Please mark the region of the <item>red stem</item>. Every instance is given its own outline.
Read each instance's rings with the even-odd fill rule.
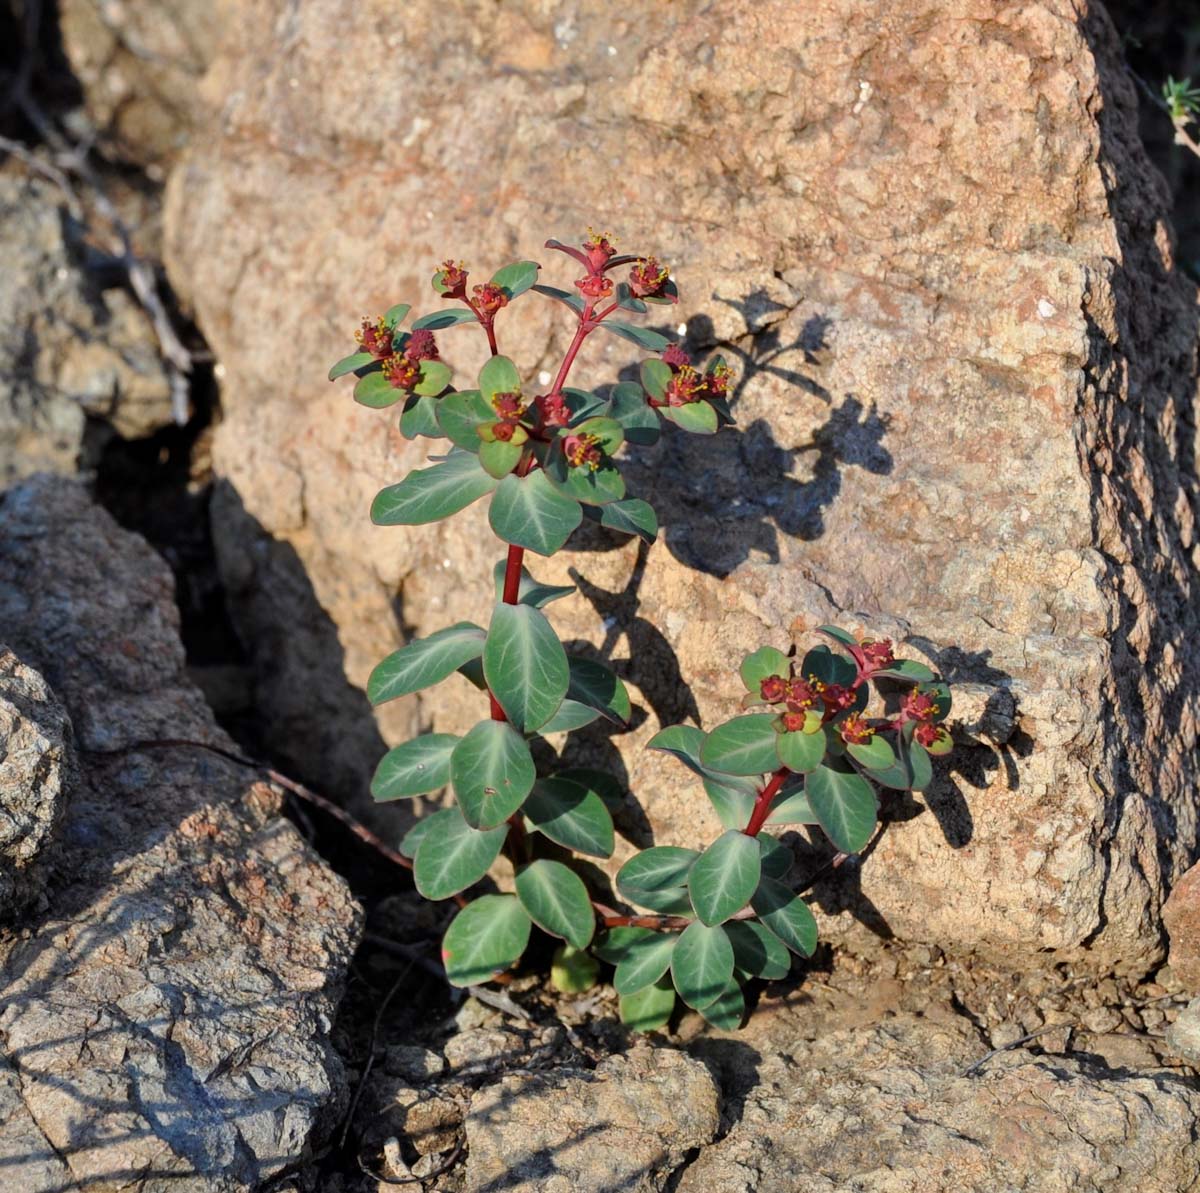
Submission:
[[[770,780],[757,796],[752,814],[744,833],[751,837],[756,837],[763,827],[770,812],[771,802],[791,773],[787,767],[782,767],[772,775]]]
[[[551,393],[559,393],[579,351],[584,341],[596,325],[592,320],[593,299],[587,298],[585,304],[584,309],[581,313],[579,323],[572,341],[567,351],[554,382]]]

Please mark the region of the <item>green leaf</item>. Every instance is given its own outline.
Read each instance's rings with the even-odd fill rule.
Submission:
[[[561,435],[554,442],[546,456],[544,467],[546,475],[553,483],[555,487],[574,500],[592,505],[602,506],[619,500],[624,497],[626,491],[623,476],[612,460],[605,457],[598,468],[594,470],[586,466],[573,467],[567,462],[564,452],[564,439]],[[592,422],[602,420],[586,420]]]
[[[700,1013],[710,1025],[724,1031],[735,1031],[740,1027],[745,1015],[745,1003],[743,991],[739,982],[734,977],[725,988],[712,1003],[702,1009]]]
[[[595,986],[599,976],[599,966],[596,960],[588,953],[565,944],[554,951],[551,966],[551,984],[554,989],[562,993],[573,994],[583,993]]]
[[[747,904],[757,888],[761,873],[761,853],[758,841],[735,828],[727,831],[707,848],[691,867],[688,877],[688,886],[693,907],[702,922],[710,926],[721,924]]]
[[[731,921],[723,926],[733,948],[736,968],[747,974],[770,980],[779,980],[787,977],[791,966],[791,955],[782,941],[757,921]]]
[[[561,732],[569,732],[590,724],[599,718],[600,714],[594,709],[570,699],[564,699],[548,722],[539,728],[538,732],[542,737]]]
[[[373,409],[381,409],[390,407],[408,396],[407,390],[395,388],[382,372],[370,372],[360,378],[356,384],[353,393],[354,400],[361,405]]]
[[[766,823],[770,825],[791,824],[812,824],[817,822],[806,793],[801,789],[792,792],[773,805]]]
[[[534,291],[562,302],[578,313],[582,313],[584,306],[584,302],[581,296],[550,286],[542,284],[536,284],[531,287]]]
[[[546,932],[564,939],[575,948],[584,949],[590,944],[595,928],[595,917],[587,890],[581,878],[561,862],[540,859],[518,871],[515,881],[517,895],[536,924]]]
[[[481,441],[476,430],[478,426],[496,421],[496,411],[477,389],[448,394],[438,402],[436,412],[438,423],[448,438],[457,446],[469,452],[478,452]]]
[[[399,852],[405,857],[413,859],[422,840],[441,812],[436,812],[417,821],[402,838],[399,847]]]
[[[827,740],[824,728],[818,728],[815,733],[806,733],[802,731],[778,733],[777,738],[777,755],[779,764],[796,773],[806,773],[820,765],[825,755],[827,744]]]
[[[626,900],[640,908],[662,914],[691,917],[693,910],[687,887],[678,887],[652,891],[645,891],[629,888],[623,893]]]
[[[902,740],[901,748],[904,753],[908,768],[909,776],[909,784],[912,790],[923,791],[927,789],[932,782],[933,775],[930,755],[918,742]]]
[[[566,653],[544,614],[531,606],[499,603],[495,606],[483,654],[484,675],[490,689],[513,725],[525,733],[533,733],[554,715],[568,689],[570,674]]]
[[[934,681],[935,675],[933,671],[925,665],[914,660],[902,659],[894,662],[890,667],[875,672],[873,677],[882,677],[920,683],[928,683]]]
[[[887,740],[876,733],[867,743],[847,743],[846,748],[851,757],[870,770],[886,770],[896,764],[896,756]]]
[[[846,646],[856,647],[858,644],[857,639],[851,634],[837,626],[828,624],[817,627],[817,632],[822,633],[840,643]]]
[[[701,749],[701,764],[714,770],[736,775],[756,775],[777,769],[778,763],[776,742],[779,735],[775,726],[776,718],[768,714],[750,714],[735,718],[719,726],[709,733]]]
[[[817,924],[809,907],[784,884],[772,878],[764,877],[751,902],[762,924],[793,952],[806,957],[811,957],[817,945]]]
[[[497,487],[498,482],[484,471],[475,457],[467,454],[453,454],[430,468],[412,472],[400,483],[381,490],[371,505],[371,520],[377,525],[421,525],[440,520],[460,511]]]
[[[703,777],[706,772],[700,761],[700,755],[705,736],[702,730],[696,727],[687,725],[671,725],[659,731],[647,744],[646,748],[668,753],[677,758],[696,774]]]
[[[659,981],[670,967],[673,952],[680,937],[674,933],[652,933],[651,936],[631,942],[616,969],[613,985],[619,995],[632,995]]]
[[[436,632],[423,639],[417,639],[388,656],[374,668],[368,680],[367,694],[371,704],[379,704],[424,689],[446,678],[465,662],[482,655],[486,636],[481,628],[470,622],[460,622]]]
[[[410,305],[401,303],[394,305],[387,310],[382,318],[385,325],[394,330],[406,317],[411,309]]]
[[[657,517],[652,507],[646,501],[636,498],[629,498],[600,506],[598,510],[600,525],[628,534],[636,534],[650,545],[655,541],[658,531]]]
[[[905,757],[897,756],[894,764],[890,767],[883,769],[869,771],[869,779],[883,787],[898,790],[912,790],[911,781],[912,777]],[[903,746],[900,753],[903,754]]]
[[[554,586],[542,584],[535,580],[523,566],[520,570],[518,590],[518,603],[541,608],[555,600],[568,596],[577,591],[574,585]],[[494,567],[495,596],[497,601],[502,600],[507,565],[505,560],[500,560]]]
[[[746,827],[753,812],[757,793],[757,785],[750,780],[729,775],[704,777],[704,789],[723,827],[730,829],[740,829]]]
[[[696,400],[680,406],[662,406],[658,408],[661,415],[687,432],[701,434],[715,434],[719,427],[719,422],[716,410],[705,400]]]
[[[371,794],[376,801],[386,801],[425,794],[443,788],[449,781],[450,755],[458,740],[458,736],[447,734],[427,734],[411,740],[388,751],[378,765],[370,786]]]
[[[493,275],[491,282],[504,290],[510,301],[530,289],[537,280],[540,265],[531,261],[517,261],[502,268]]]
[[[486,829],[500,825],[520,807],[532,789],[535,778],[535,768],[527,743],[512,725],[488,719],[477,724],[461,739],[451,755],[451,781],[464,818],[475,828]]]
[[[488,474],[499,479],[511,473],[520,461],[524,446],[510,441],[494,440],[480,442],[478,452],[480,463]]]
[[[624,429],[618,421],[610,417],[597,416],[587,418],[572,429],[575,433],[595,435],[602,450],[609,455],[614,454],[624,442]]]
[[[747,689],[755,695],[759,694],[762,680],[772,676],[776,676],[786,679],[790,678],[790,661],[786,655],[773,647],[763,647],[744,658],[740,668],[740,675]]]
[[[857,669],[854,663],[842,655],[834,653],[828,646],[821,645],[811,650],[805,655],[801,665],[801,674],[806,679],[814,677],[826,684],[852,685],[857,676]]]
[[[611,815],[598,792],[577,781],[558,777],[537,781],[522,810],[534,829],[560,845],[588,856],[604,858],[611,856],[614,846],[614,829]]]
[[[642,387],[634,382],[621,382],[614,387],[610,397],[612,417],[623,427],[626,440],[635,445],[651,446],[657,442],[661,433],[660,417],[646,402]]]
[[[669,979],[665,977],[633,994],[619,996],[619,1013],[622,1024],[634,1031],[648,1032],[660,1029],[668,1023],[674,1010],[676,999],[675,991]]]
[[[697,850],[672,846],[653,846],[633,856],[620,868],[616,878],[616,887],[619,893],[635,892],[639,894],[683,887],[687,884],[690,869],[700,855]],[[640,902],[631,896],[630,902]]]
[[[598,325],[611,333],[627,340],[651,352],[660,352],[667,348],[671,341],[659,333],[649,329],[610,319],[605,320]]]
[[[457,914],[443,938],[442,958],[449,983],[461,987],[476,985],[490,980],[496,973],[507,969],[519,959],[527,946],[532,925],[528,914],[515,895],[485,895],[471,903]]]
[[[657,935],[653,930],[640,927],[622,926],[602,930],[600,937],[593,943],[592,952],[602,960],[616,966],[625,958],[631,948],[637,941],[646,940]]]
[[[451,808],[437,812],[428,818],[429,828],[421,838],[415,855],[414,878],[418,891],[426,898],[436,900],[448,898],[466,889],[484,877],[500,852],[507,834],[507,826],[496,827],[488,831],[479,831],[467,824],[458,809]]]
[[[413,395],[407,400],[399,422],[400,433],[407,439],[411,440],[421,436],[432,438],[440,438],[444,436],[437,420],[437,400],[431,397]]]
[[[328,380],[333,381],[347,374],[372,363],[375,358],[370,352],[357,352],[343,358],[333,365],[328,374]]]
[[[569,682],[566,695],[572,700],[594,709],[614,724],[626,728],[631,714],[631,702],[623,682],[608,668],[597,662],[570,655],[568,659],[569,671]]]
[[[521,393],[521,377],[512,360],[502,355],[492,356],[484,365],[479,375],[479,390],[488,404],[498,393]]]
[[[794,864],[794,856],[790,848],[768,834],[760,833],[756,840],[758,841],[761,855],[761,873],[776,880],[785,878]]]
[[[675,986],[685,1003],[697,1010],[702,1010],[718,999],[733,977],[734,959],[732,946],[722,927],[706,925],[695,920],[681,934],[671,956],[671,971]]]
[[[474,323],[479,321],[474,312],[468,308],[446,309],[423,316],[415,321],[412,326],[414,330],[439,330],[469,322]]]
[[[663,401],[666,395],[666,391],[673,377],[672,369],[667,363],[659,359],[650,359],[642,362],[640,366],[640,374],[642,385],[647,394],[657,401]]]
[[[858,853],[869,841],[876,825],[876,803],[874,791],[866,780],[856,773],[838,771],[822,765],[809,774],[806,781],[806,793],[819,824],[838,850],[847,853]]]
[[[451,369],[441,361],[429,360],[421,360],[420,365],[420,379],[414,387],[413,392],[419,395],[435,397],[443,392],[449,384],[452,376]]]
[[[609,408],[609,403],[607,399],[594,392],[572,387],[565,387],[562,392],[570,415],[568,425],[573,428],[593,417],[606,414]]]
[[[615,299],[619,307],[639,313],[645,313],[648,309],[646,303],[632,294],[629,284],[625,282],[621,282],[616,285]]]
[[[540,469],[523,478],[512,475],[507,476],[498,484],[489,513],[489,521],[495,533],[506,542],[548,556],[560,550],[582,519],[582,511],[579,503],[559,493]]]

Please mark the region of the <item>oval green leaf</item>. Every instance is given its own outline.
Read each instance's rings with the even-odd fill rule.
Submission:
[[[817,924],[809,907],[784,884],[772,878],[764,877],[751,902],[762,924],[793,952],[805,957],[811,957],[817,945]]]
[[[736,968],[749,975],[771,980],[779,980],[787,977],[791,966],[791,954],[782,941],[757,921],[731,921],[723,926],[733,948]]]
[[[757,696],[759,694],[762,680],[771,676],[777,676],[786,679],[790,677],[790,659],[777,649],[770,647],[762,647],[744,658],[740,668],[740,675],[749,692]]]
[[[488,401],[476,389],[449,394],[438,401],[436,415],[439,425],[447,437],[457,446],[469,452],[478,452],[481,440],[475,428],[496,421],[496,413]]]
[[[857,773],[838,771],[822,765],[808,775],[805,790],[817,821],[838,850],[849,854],[858,852],[869,842],[876,825],[876,801],[874,791],[868,782]]]
[[[394,387],[382,372],[370,372],[359,379],[355,386],[353,394],[355,402],[372,409],[388,408],[409,395],[406,390]]]
[[[522,478],[510,474],[499,483],[491,504],[488,520],[496,534],[506,542],[548,556],[560,550],[583,519],[580,504],[558,492],[541,470]],[[487,477],[492,486],[497,482]]]
[[[685,1002],[694,1009],[702,1010],[718,999],[733,978],[734,958],[732,946],[722,927],[706,925],[695,920],[681,934],[671,955],[671,972],[676,989]]]
[[[745,1015],[745,1003],[743,991],[739,982],[734,977],[713,1002],[701,1010],[702,1017],[712,1026],[725,1031],[735,1031],[740,1027]]]
[[[449,781],[450,756],[459,739],[454,734],[427,734],[411,740],[388,751],[378,765],[369,788],[374,799],[380,802],[426,794],[444,787]]]
[[[333,365],[328,374],[328,380],[333,381],[347,374],[372,363],[375,358],[370,352],[357,352],[343,358]]]
[[[479,321],[474,312],[468,308],[456,309],[446,309],[426,315],[417,319],[412,325],[414,330],[439,330],[469,322],[474,323]]]
[[[646,849],[630,858],[620,869],[616,878],[616,889],[623,895],[630,891],[640,893],[686,886],[690,869],[700,855],[697,850],[672,846],[655,846]],[[634,897],[630,901],[639,902]]]
[[[619,995],[631,995],[657,982],[671,966],[672,955],[680,937],[674,933],[652,933],[651,935],[631,942],[625,951],[625,955],[616,967],[613,985]]]
[[[826,753],[827,740],[824,728],[819,728],[812,734],[801,731],[783,732],[777,735],[777,756],[779,764],[795,773],[806,773],[813,770],[820,765]]]
[[[479,391],[489,403],[497,393],[521,393],[521,380],[519,372],[510,358],[502,355],[490,357],[481,370],[479,376]]]
[[[759,841],[735,829],[727,831],[707,848],[690,868],[687,884],[693,906],[702,923],[711,926],[721,924],[747,904],[759,885],[762,860]]]
[[[631,705],[628,693],[622,681],[608,668],[597,662],[571,655],[568,659],[569,675],[567,694],[570,699],[595,710],[617,726],[626,727],[631,713]]]
[[[414,879],[418,890],[424,897],[434,900],[446,899],[464,890],[483,878],[499,854],[507,834],[507,825],[481,832],[467,824],[458,810],[451,807],[429,816],[427,830],[420,839],[414,862]]]
[[[868,743],[847,743],[846,748],[850,756],[865,767],[872,770],[886,770],[896,764],[896,756],[891,746],[885,738],[876,733]]]
[[[648,1032],[662,1028],[668,1023],[675,1007],[676,995],[669,978],[664,978],[633,994],[619,996],[619,1013],[622,1023],[633,1031]]]
[[[520,807],[532,789],[535,779],[535,767],[526,741],[513,726],[504,722],[489,720],[478,723],[459,741],[451,755],[450,778],[464,818],[473,828],[486,829],[500,825]]]
[[[668,347],[671,341],[661,334],[652,330],[608,318],[598,325],[611,333],[627,340],[646,350],[657,353],[661,352]]]
[[[544,614],[531,606],[500,603],[495,606],[483,654],[484,675],[489,687],[513,725],[525,733],[532,733],[551,719],[567,693],[570,675],[566,653]]]
[[[565,848],[593,857],[606,858],[612,855],[615,839],[612,817],[599,793],[580,782],[559,777],[537,781],[522,810],[534,829]]]
[[[648,404],[642,387],[635,382],[622,382],[615,385],[610,396],[611,416],[622,426],[627,441],[636,445],[651,446],[659,440],[661,432],[660,418],[654,409]]]
[[[371,505],[371,521],[377,525],[418,525],[437,521],[461,510],[497,487],[497,480],[486,473],[474,456],[464,453],[455,453],[430,468],[412,472],[400,483],[381,490]]]
[[[775,770],[779,766],[776,745],[778,735],[774,717],[768,714],[750,714],[735,718],[719,726],[709,733],[701,747],[700,758],[704,766],[720,772],[736,775],[755,775]]]
[[[517,874],[515,882],[517,895],[535,923],[545,931],[563,939],[576,948],[586,948],[591,941],[595,926],[595,917],[587,890],[581,878],[561,862],[540,859],[525,867]]]
[[[484,895],[459,911],[443,938],[442,958],[450,984],[462,987],[476,985],[487,981],[519,960],[528,944],[532,923],[529,916],[515,895]]]
[[[445,679],[465,663],[483,654],[486,636],[482,629],[470,622],[460,622],[410,643],[389,655],[374,668],[368,680],[367,689],[368,700],[375,705],[421,690]]]
[[[510,300],[529,290],[537,281],[540,265],[531,261],[517,261],[502,268],[493,275],[491,282],[503,289]]]

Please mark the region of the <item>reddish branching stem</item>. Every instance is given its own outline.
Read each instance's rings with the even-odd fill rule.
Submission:
[[[787,767],[782,767],[772,775],[770,780],[758,794],[751,817],[744,831],[749,837],[756,837],[763,827],[770,813],[772,801],[792,772]]]

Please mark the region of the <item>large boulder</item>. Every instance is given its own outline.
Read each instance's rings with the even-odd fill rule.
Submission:
[[[41,675],[4,646],[0,646],[0,803],[0,922],[13,917],[36,890],[36,863],[49,842],[77,779],[72,727],[67,714]]]
[[[625,776],[649,817],[626,831],[681,845],[712,839],[717,821],[674,763],[641,750],[659,724],[698,714],[706,724],[733,711],[740,654],[766,641],[781,646],[825,619],[896,633],[992,711],[923,801],[904,803],[846,899],[820,893],[835,930],[860,943],[889,934],[1014,960],[1086,958],[1090,967],[1142,970],[1163,952],[1157,910],[1197,849],[1194,510],[1195,289],[1174,266],[1164,190],[1136,139],[1136,99],[1104,9],[1067,0],[997,6],[987,0],[857,0],[607,5],[584,0],[463,7],[417,0],[399,18],[383,0],[234,3],[205,86],[213,115],[168,184],[167,248],[174,284],[191,304],[227,375],[213,461],[223,483],[213,517],[236,620],[251,646],[271,745],[328,787],[359,801],[380,746],[424,727],[460,731],[483,711],[463,680],[366,715],[361,691],[372,664],[400,643],[462,617],[486,621],[496,547],[479,507],[443,526],[373,529],[366,515],[373,493],[421,463],[423,450],[323,378],[359,317],[401,300],[436,307],[427,278],[447,255],[482,273],[520,255],[540,258],[551,281],[570,286],[572,269],[538,244],[605,227],[630,251],[657,251],[677,269],[689,345],[720,348],[738,367],[736,431],[631,453],[631,487],[655,503],[665,530],[654,549],[595,533],[536,574],[554,581],[577,575],[580,593],[551,610],[558,629],[613,658],[648,714],[632,732],[587,747]],[[554,305],[531,296],[503,315],[500,345],[535,378],[558,361],[569,331]],[[593,338],[572,379],[607,382],[634,359],[623,340]],[[469,382],[487,350],[476,331],[445,332],[444,351]]]
[[[101,286],[102,274],[87,267],[87,254],[80,226],[71,219],[64,196],[48,181],[0,173],[0,258],[5,262],[0,292],[0,488],[37,471],[75,472],[95,465],[95,449],[103,436],[87,436],[89,419],[106,424],[125,438],[143,438],[172,421],[170,383],[149,318],[126,290]]]
[[[82,772],[56,840],[41,855],[49,872],[43,905],[0,939],[0,1157],[5,1188],[38,1191],[92,1188],[224,1193],[251,1188],[303,1160],[346,1102],[346,1079],[328,1037],[358,929],[359,912],[345,887],[279,814],[281,795],[245,768],[203,747],[233,749],[185,673],[170,572],[142,540],[122,530],[73,482],[42,475],[0,498],[0,621],[14,649],[57,692],[73,724]]]

